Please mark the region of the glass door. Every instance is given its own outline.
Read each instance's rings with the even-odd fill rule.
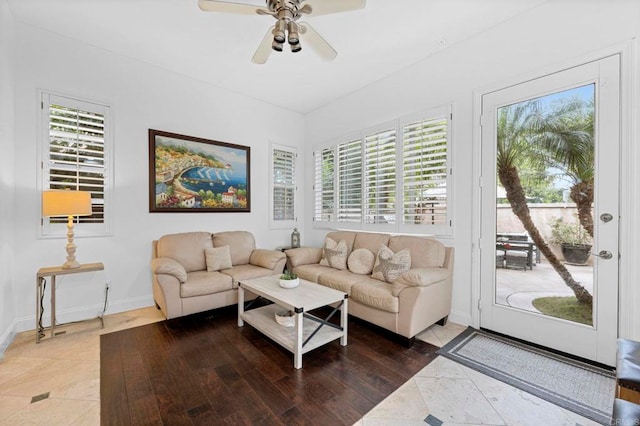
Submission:
[[[482,159],[481,297],[480,310],[481,327],[610,365],[615,363],[615,340],[617,336],[618,252],[619,118],[619,56],[614,56],[484,95],[482,99]]]

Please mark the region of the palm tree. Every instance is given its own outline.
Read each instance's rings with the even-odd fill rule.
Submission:
[[[505,189],[507,198],[514,214],[518,217],[531,238],[550,264],[573,292],[580,303],[592,305],[592,295],[579,283],[575,281],[571,274],[551,250],[532,220],[518,171],[518,167],[526,161],[534,161],[539,157],[536,153],[536,145],[531,143],[531,136],[535,134],[536,126],[540,108],[539,102],[529,101],[498,109],[497,136],[497,172],[500,182]]]
[[[594,197],[594,108],[593,99],[588,104],[578,98],[562,104],[550,111],[537,110],[530,123],[533,133],[531,141],[541,150],[540,154],[542,158],[546,158],[547,165],[563,169],[573,182],[570,191],[570,197],[577,207],[579,222],[593,239],[593,221],[592,208]]]

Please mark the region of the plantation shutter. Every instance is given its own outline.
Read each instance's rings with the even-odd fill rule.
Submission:
[[[108,131],[109,107],[42,92],[43,140],[43,160],[42,164],[43,190],[51,189],[58,190],[77,190],[91,192],[92,208],[92,215],[75,217],[76,227],[76,235],[102,235],[109,232],[109,225],[107,205],[108,181],[107,177],[109,136]],[[42,235],[63,235],[63,228],[54,225],[66,223],[66,218],[60,217],[43,218]]]
[[[403,126],[403,224],[448,225],[447,198],[448,193],[447,188],[448,165],[447,160],[448,132],[448,121],[445,117],[412,122]]]
[[[338,145],[338,207],[337,216],[338,222],[349,223],[362,223],[362,144],[361,140],[356,140]]]
[[[397,184],[396,173],[397,156],[396,149],[396,129],[391,129],[365,137],[365,155],[364,159],[365,169],[365,196],[363,202],[365,209],[364,224],[396,223],[396,188]]]
[[[273,155],[272,160],[273,176],[272,174],[273,184],[272,217],[273,221],[295,221],[295,161],[296,153],[289,150],[274,148],[272,151]]]
[[[335,191],[334,184],[335,162],[335,154],[333,148],[326,148],[314,153],[315,168],[314,173],[315,178],[314,183],[314,191],[315,195],[314,206],[314,222],[331,222],[335,219],[334,202]]]

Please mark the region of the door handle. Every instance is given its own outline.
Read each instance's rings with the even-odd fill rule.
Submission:
[[[602,250],[597,254],[591,253],[592,256],[594,256],[607,260],[611,259],[613,256],[611,252],[606,250]]]

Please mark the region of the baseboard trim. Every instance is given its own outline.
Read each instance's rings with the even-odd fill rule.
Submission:
[[[4,359],[4,353],[14,339],[17,333],[16,330],[17,322],[14,320],[7,328],[0,337],[0,360]]]
[[[469,313],[465,312],[455,311],[453,309],[449,315],[449,321],[458,324],[466,326],[470,326],[472,323],[472,317]]]
[[[102,312],[103,304],[95,304],[88,306],[63,310],[57,310],[56,315],[57,323],[61,324],[95,318]],[[147,307],[154,306],[154,301],[152,296],[145,296],[143,297],[135,298],[119,301],[109,302],[106,310],[105,315],[113,314]],[[20,332],[31,330],[35,330],[35,324],[36,318],[34,314],[29,316],[20,318],[14,321],[14,334]],[[50,322],[50,313],[43,314],[43,324],[48,325]],[[0,344],[4,341],[0,340]]]

